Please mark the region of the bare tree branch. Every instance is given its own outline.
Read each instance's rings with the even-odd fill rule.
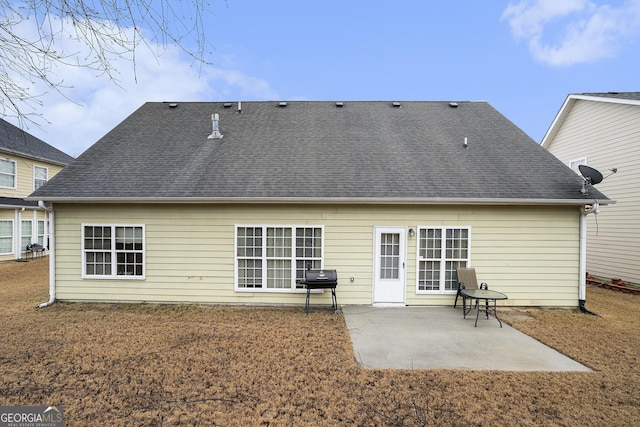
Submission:
[[[65,87],[63,78],[54,72],[61,66],[81,67],[93,70],[118,84],[116,62],[122,60],[130,61],[136,79],[136,50],[143,46],[153,51],[153,45],[166,49],[170,46],[176,46],[198,63],[204,64],[206,41],[203,17],[207,12],[208,0],[21,0],[17,3],[10,0],[0,0],[0,98],[0,111],[3,117],[17,117],[22,124],[25,120],[36,124],[34,118],[39,117],[38,110],[42,105],[41,94],[32,93],[34,86],[41,84],[63,96]],[[63,41],[76,41],[87,49],[67,52],[62,51]],[[157,57],[163,52],[153,52]]]

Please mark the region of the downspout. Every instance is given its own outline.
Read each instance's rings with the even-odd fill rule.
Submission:
[[[55,230],[54,213],[52,207],[48,207],[43,201],[38,201],[38,206],[49,213],[49,300],[38,305],[37,308],[43,308],[52,305],[55,301],[55,292],[56,288],[55,273]]]
[[[598,204],[596,200],[593,205],[584,207],[584,209],[581,208],[580,220],[579,265],[579,308],[582,313],[598,316],[598,314],[590,311],[585,307],[586,299],[586,264],[587,242],[587,215],[591,213],[598,214]]]

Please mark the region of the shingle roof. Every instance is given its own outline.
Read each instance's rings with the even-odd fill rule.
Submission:
[[[582,179],[486,102],[458,102],[455,108],[448,102],[402,102],[398,108],[390,102],[346,102],[340,108],[334,102],[296,101],[280,107],[278,102],[242,102],[242,113],[238,112],[237,103],[178,103],[146,103],[32,195],[30,199],[59,200],[119,200],[123,201],[186,200],[196,201],[217,200],[237,201],[349,200],[403,202],[537,200],[578,203],[582,200],[605,197],[596,192],[587,198],[580,193]],[[222,139],[207,139],[212,132],[211,113],[218,113]]]
[[[0,152],[2,152],[24,156],[35,159],[66,166],[75,159],[70,156],[21,129],[0,118]]]
[[[29,201],[20,198],[2,197],[0,195],[0,207],[8,207],[12,208],[17,207],[29,207],[33,208],[37,207],[37,202]]]
[[[631,100],[640,100],[640,92],[602,92],[598,93],[582,93],[578,95],[599,97],[608,98],[620,99]]]

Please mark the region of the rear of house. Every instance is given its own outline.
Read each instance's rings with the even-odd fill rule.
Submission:
[[[169,302],[244,304],[304,304],[306,291],[298,283],[307,267],[338,270],[338,302],[344,304],[452,305],[457,288],[456,267],[476,267],[480,280],[489,282],[491,288],[508,294],[510,305],[576,307],[579,299],[580,221],[587,200],[580,192],[582,180],[485,102],[296,102],[290,103],[147,103],[31,197],[46,202],[55,216],[55,268],[52,285],[56,299],[70,301]],[[532,181],[523,171],[525,166],[542,169],[541,176]],[[331,303],[330,294],[313,294],[312,303]]]
[[[597,188],[616,201],[615,205],[602,210],[600,215],[589,217],[587,239],[588,243],[587,268],[590,274],[606,278],[617,277],[629,282],[640,283],[640,185],[640,117],[640,92],[622,92],[618,93],[588,93],[568,95],[558,114],[543,140],[542,145],[563,162],[577,171],[578,165],[585,164],[598,170],[608,177]],[[611,168],[615,168],[618,172],[611,176]]]

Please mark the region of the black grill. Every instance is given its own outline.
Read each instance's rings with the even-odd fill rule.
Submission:
[[[329,270],[324,269],[320,270],[305,270],[305,277],[301,282],[306,287],[307,291],[305,310],[308,315],[309,311],[309,307],[310,291],[313,289],[330,289],[332,294],[332,308],[338,313],[338,308],[335,290],[338,283],[337,272],[336,270]]]

